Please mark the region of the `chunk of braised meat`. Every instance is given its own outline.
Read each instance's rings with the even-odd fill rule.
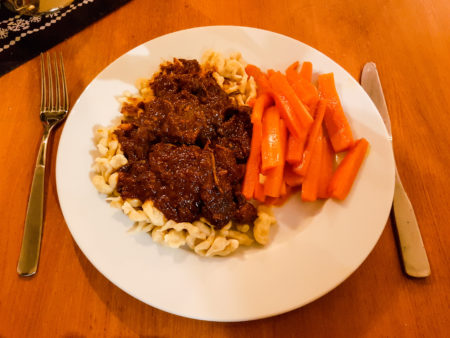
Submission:
[[[160,132],[163,141],[184,144],[195,144],[196,141],[202,129],[206,128],[207,122],[205,116],[195,102],[184,100],[179,100],[167,114],[166,119],[162,122]]]
[[[141,112],[142,112],[144,107],[143,104],[144,103],[139,102],[138,104],[134,104],[126,102],[122,105],[121,112],[122,114],[127,117],[134,118],[138,117]]]
[[[252,224],[257,217],[257,211],[255,207],[246,200],[242,194],[240,185],[236,185],[235,188],[234,194],[236,202],[236,209],[233,216],[233,220],[238,223],[245,224]]]
[[[162,135],[167,140],[165,141],[192,144],[197,143],[204,145],[210,140],[216,137],[216,130],[222,123],[225,117],[224,113],[226,108],[230,107],[231,103],[226,93],[217,84],[211,73],[203,74],[198,64],[195,60],[187,60],[181,59],[162,67],[162,71],[153,80],[150,85],[157,100],[166,100],[172,104],[171,109],[167,110],[169,120],[162,127]],[[148,105],[152,105],[151,101]]]
[[[129,163],[131,164],[135,162],[143,161],[147,160],[147,155],[152,141],[155,140],[155,135],[150,132],[145,128],[139,128],[133,124],[128,123],[120,125],[116,130],[115,133],[117,136],[123,152]]]
[[[168,219],[172,219],[178,222],[191,222],[199,218],[201,204],[201,187],[207,183],[212,184],[212,176],[210,160],[207,153],[199,147],[194,145],[187,145],[177,146],[165,143],[158,143],[152,147],[149,156],[150,169],[161,183],[161,187],[159,193],[155,196],[151,196],[154,201],[156,207],[165,214]]]
[[[195,60],[180,59],[174,58],[174,61],[161,65],[160,70],[161,70],[160,74],[166,75],[171,74],[195,74],[200,72],[201,68],[198,62]]]
[[[142,161],[136,161],[131,164],[128,164],[119,169],[119,177],[116,189],[124,200],[130,198],[137,198],[142,201],[145,201],[153,196],[157,196],[162,187],[162,183],[151,170],[149,170],[149,162],[144,160]]]
[[[203,202],[201,211],[203,216],[209,221],[213,224],[219,228],[221,228],[227,224],[232,218],[236,209],[236,206],[234,201],[232,192],[229,191],[225,193],[220,191],[217,186],[213,185],[205,185],[202,190],[201,197]]]
[[[237,164],[236,159],[232,150],[228,148],[218,145],[216,145],[212,151],[211,155],[214,155],[215,173],[216,173],[219,189],[222,191],[230,191],[235,184],[241,180],[241,174],[240,168]]]
[[[252,131],[252,127],[249,114],[250,114],[249,110],[241,108],[237,109],[233,108],[227,110],[226,114],[232,116],[217,129],[218,136],[215,142],[217,144],[230,149],[233,151],[234,155],[239,163],[244,163],[248,157],[250,152],[250,147]]]

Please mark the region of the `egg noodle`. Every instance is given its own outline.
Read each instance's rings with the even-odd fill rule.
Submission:
[[[118,170],[128,162],[122,151],[117,137],[114,133],[116,126],[107,128],[98,128],[95,132],[95,141],[98,153],[93,166],[94,175],[92,181],[97,190],[101,193],[107,195],[106,200],[114,207],[121,209],[134,223],[128,232],[145,232],[151,235],[153,241],[175,248],[186,246],[200,256],[226,256],[235,251],[240,245],[249,246],[256,242],[263,245],[268,244],[271,226],[276,223],[270,207],[261,204],[257,206],[257,217],[253,225],[230,222],[220,229],[216,229],[204,217],[191,223],[167,220],[163,213],[154,206],[152,201],[148,200],[143,202],[138,199],[129,199],[123,200],[116,189],[118,181]],[[256,97],[256,85],[254,79],[246,74],[245,69],[246,65],[239,52],[226,57],[219,53],[210,50],[203,54],[201,65],[204,69],[213,71],[213,76],[221,88],[228,94],[233,103],[240,105],[246,105],[251,99]],[[135,106],[140,102],[147,102],[153,99],[153,94],[149,85],[150,79],[138,79],[137,84],[139,92],[136,96],[126,92],[119,100],[123,105],[131,105]]]

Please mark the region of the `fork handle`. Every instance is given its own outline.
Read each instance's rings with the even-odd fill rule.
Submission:
[[[395,220],[404,268],[407,275],[412,277],[421,278],[429,276],[431,272],[429,263],[422,239],[417,220],[413,208],[404,188],[397,171],[396,170],[396,175],[394,196],[393,205]]]
[[[46,126],[42,138],[39,149],[34,172],[28,204],[22,243],[17,270],[19,276],[31,276],[35,274],[38,266],[43,223],[44,205],[45,175],[45,168],[47,148],[48,139],[50,134],[51,128]]]

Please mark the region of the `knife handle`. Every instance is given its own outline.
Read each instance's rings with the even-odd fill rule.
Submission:
[[[405,191],[397,171],[396,169],[395,189],[394,194],[393,205],[395,220],[404,268],[407,275],[412,277],[421,278],[429,276],[431,272],[429,263],[413,208],[409,199]]]

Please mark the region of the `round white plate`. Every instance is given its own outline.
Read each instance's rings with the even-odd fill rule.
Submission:
[[[364,261],[375,245],[385,225],[392,202],[394,183],[394,163],[392,150],[385,127],[374,105],[359,84],[342,68],[320,52],[294,39],[268,31],[243,27],[215,26],[189,29],[162,36],[139,46],[120,57],[99,74],[85,90],[74,106],[65,124],[58,150],[56,173],[58,195],[63,214],[73,237],[80,248],[93,265],[114,284],[137,299],[162,310],[179,315],[198,319],[220,321],[243,321],[276,315],[302,306],[327,293],[346,279]],[[177,58],[200,58],[204,51],[211,48],[224,53],[241,52],[245,60],[262,68],[283,70],[295,60],[313,62],[314,73],[334,72],[338,92],[356,138],[365,137],[371,145],[369,154],[362,167],[350,194],[344,202],[329,201],[313,203],[302,203],[297,195],[275,212],[279,224],[273,228],[271,242],[267,247],[241,248],[234,255],[224,258],[202,258],[187,250],[167,248],[153,242],[147,234],[130,235],[125,232],[133,223],[117,209],[112,208],[96,190],[90,180],[94,153],[93,133],[96,126],[107,126],[120,115],[117,99],[124,91],[136,92],[134,85],[136,79],[151,76],[162,61]]]

